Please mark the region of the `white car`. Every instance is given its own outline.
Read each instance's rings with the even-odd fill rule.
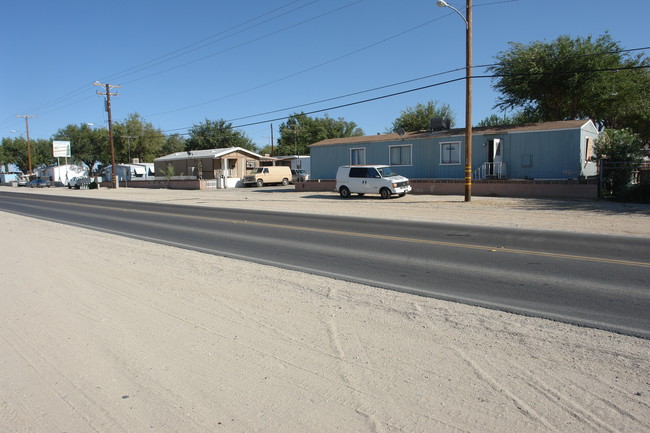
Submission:
[[[291,170],[292,176],[292,183],[303,182],[309,180],[309,174],[306,170],[302,169],[293,169]]]
[[[336,178],[336,189],[342,198],[348,198],[353,192],[361,196],[367,193],[372,194],[380,194],[382,199],[388,199],[393,195],[397,195],[401,197],[412,190],[411,186],[408,179],[392,171],[389,165],[350,165],[339,167]]]

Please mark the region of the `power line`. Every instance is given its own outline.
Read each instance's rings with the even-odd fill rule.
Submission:
[[[253,91],[305,73],[326,65],[356,54],[402,36],[405,34],[423,27],[441,19],[445,17],[438,17],[393,35],[371,44],[347,53],[294,73],[273,80],[253,87],[203,102],[168,111],[151,114],[147,116],[155,116],[164,114],[168,114],[205,105]]]
[[[114,79],[124,77],[149,68],[188,54],[244,32],[299,10],[321,0],[314,0],[261,22],[250,26],[231,34],[196,47],[195,46],[236,29],[285,8],[286,7],[304,0],[295,0],[280,7],[228,28],[181,48],[155,58],[141,64],[116,73],[110,77]]]
[[[133,67],[117,72],[111,76],[111,81],[116,77],[127,76],[184,55],[238,34],[286,15],[308,6],[321,0],[314,0],[273,17],[212,42],[196,47],[195,46],[204,42],[270,15],[304,0],[295,0],[224,30],[216,33],[178,49],[162,55]],[[85,91],[88,87],[84,86],[46,103],[42,104],[27,111],[34,112],[65,101]],[[123,83],[124,84],[150,77],[190,64],[258,40],[259,38],[217,53],[179,65],[173,68]],[[322,14],[291,26],[269,34],[271,35],[322,17],[354,5],[365,0],[360,0]],[[446,17],[446,15],[430,21],[361,49],[356,52],[375,46],[432,22]],[[260,85],[229,96],[234,96],[266,86],[311,70],[307,69],[271,82]],[[520,0],[502,0],[476,5],[475,7],[487,6],[505,3],[516,2]],[[312,67],[313,69],[354,54],[353,52]],[[213,100],[185,108],[190,108],[217,101]],[[48,113],[74,104],[69,104],[63,107],[46,111]],[[14,119],[10,118],[0,122],[4,123]],[[77,103],[87,100],[83,99]]]
[[[314,114],[375,101],[431,88],[459,81],[465,80],[465,76],[432,84],[376,97],[363,100],[312,111],[304,113],[306,115]],[[567,75],[584,73],[607,72],[618,72],[624,70],[629,70],[650,69],[650,65],[635,66],[612,68],[607,68],[591,70],[580,70],[546,73],[510,74],[476,75],[472,76],[473,79],[506,77],[511,76],[525,76],[548,75]],[[291,115],[273,119],[268,119],[263,121],[233,126],[233,128],[240,128],[275,121],[286,119],[293,117]]]
[[[467,68],[460,67],[458,68],[386,85],[347,94],[305,103],[250,115],[243,116],[227,120],[229,122],[247,119],[289,110],[300,108],[317,104],[345,98],[401,85],[430,78],[464,70]],[[649,66],[640,66],[638,67],[626,67],[594,70],[590,71],[586,70],[559,72],[555,74],[583,73],[590,72],[603,72],[630,69],[645,69]],[[597,55],[603,55],[615,53],[628,52],[650,49],[650,47],[643,47],[641,48],[636,48],[596,54]],[[525,74],[503,74],[499,75],[489,75],[477,76],[477,78],[493,78],[513,76],[526,76]],[[435,84],[405,91],[404,93],[408,93],[436,86],[440,84]],[[485,68],[498,65],[500,63],[492,63],[472,66],[475,68]],[[258,123],[263,123],[285,119],[292,116],[286,116],[281,118],[266,120]],[[346,106],[347,105],[343,105],[315,111],[313,113],[325,111]],[[466,78],[465,77],[443,82],[441,84],[446,84]],[[378,98],[382,99],[385,97],[396,96],[403,93],[399,92]],[[544,75],[545,73],[530,73],[527,76]],[[175,131],[184,130],[190,128],[178,128],[165,131]],[[568,56],[563,58],[581,57],[586,55]],[[363,101],[368,102],[376,99],[374,97]],[[355,105],[358,103],[353,103],[350,105]],[[244,126],[249,126],[249,124],[245,124]],[[548,75],[553,73],[546,73]],[[258,122],[252,123],[257,124]]]
[[[346,5],[333,9],[329,11],[302,21],[268,33],[222,50],[175,66],[170,68],[147,75],[124,82],[124,84],[128,84],[168,72],[196,63],[215,56],[250,44],[267,38],[313,21],[348,8],[366,0],[357,0]]]

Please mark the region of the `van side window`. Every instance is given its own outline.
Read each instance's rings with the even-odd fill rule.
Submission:
[[[269,173],[269,172],[268,168],[264,168],[263,173]]]
[[[381,177],[378,172],[375,168],[368,168],[367,171],[367,177],[370,178],[381,178]]]
[[[367,177],[367,173],[368,169],[365,167],[352,167],[351,169],[350,167],[349,177],[359,178],[363,178]]]

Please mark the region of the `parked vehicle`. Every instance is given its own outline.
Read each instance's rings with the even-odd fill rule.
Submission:
[[[308,180],[309,179],[309,175],[306,170],[302,169],[293,169],[291,170],[292,176],[292,183],[300,182],[304,182]]]
[[[27,185],[31,188],[38,187],[36,188],[48,187],[48,189],[51,185],[50,181],[38,178],[30,181]]]
[[[259,167],[254,169],[247,175],[242,178],[242,182],[244,186],[256,185],[260,187],[266,184],[277,184],[288,185],[292,178],[291,169],[287,166],[269,166],[267,167]]]
[[[87,177],[73,177],[68,181],[68,185],[67,185],[69,189],[80,189],[83,184],[89,184],[91,180]]]
[[[349,198],[352,193],[357,193],[360,197],[367,193],[374,194],[380,194],[382,199],[387,199],[395,194],[401,197],[412,190],[408,179],[392,171],[390,166],[384,165],[351,165],[338,167],[336,179],[336,189],[342,198]]]

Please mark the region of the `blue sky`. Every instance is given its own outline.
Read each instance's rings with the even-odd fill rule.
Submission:
[[[299,111],[320,110],[462,77],[461,71],[296,108],[289,108],[372,89],[464,67],[465,61],[465,25],[451,9],[437,7],[434,0],[240,0],[236,2],[183,0],[89,2],[36,0],[29,2],[4,2],[0,44],[3,62],[0,72],[0,138],[25,135],[25,120],[15,115],[34,115],[29,124],[31,138],[47,138],[68,124],[92,123],[98,126],[108,126],[103,101],[94,82],[122,85],[113,99],[113,121],[119,121],[135,111],[166,133],[182,132],[205,119],[226,119],[236,126],[259,122],[241,129],[260,147],[270,144],[270,123],[276,128],[283,120],[272,120]],[[626,49],[650,46],[650,31],[646,30],[650,7],[647,1],[557,0],[474,0],[474,65],[490,64],[498,52],[508,49],[508,41],[527,43],[537,40],[553,40],[560,35],[597,36],[607,31]],[[356,122],[368,135],[385,132],[403,108],[432,100],[452,105],[458,126],[464,125],[464,85],[462,81],[326,112],[330,116]],[[474,79],[474,123],[492,114],[496,97],[489,79]],[[464,13],[464,0],[449,2]],[[485,71],[476,67],[475,76]]]

